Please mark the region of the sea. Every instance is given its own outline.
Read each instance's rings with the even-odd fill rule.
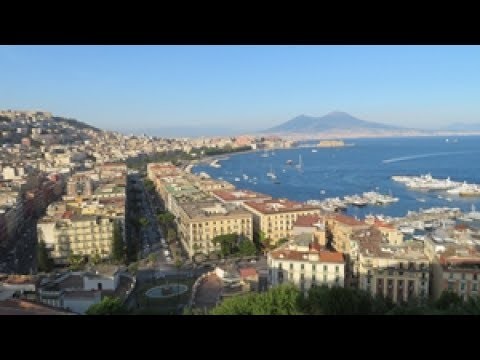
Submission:
[[[480,197],[461,197],[441,191],[410,191],[406,186],[391,179],[392,175],[420,175],[430,173],[433,177],[471,183],[480,183],[480,136],[460,136],[458,137],[422,137],[349,139],[350,146],[338,148],[315,148],[315,142],[305,142],[299,147],[289,149],[261,150],[246,153],[230,154],[226,159],[218,161],[222,168],[215,168],[205,164],[200,164],[192,168],[193,173],[205,172],[213,178],[229,181],[239,189],[247,189],[271,195],[276,198],[286,198],[297,201],[318,200],[373,191],[392,195],[401,199],[396,203],[384,206],[349,207],[346,212],[350,215],[362,218],[369,214],[381,214],[397,217],[406,215],[409,210],[416,211],[433,207],[457,207],[464,211],[471,211],[473,205],[480,210]],[[275,184],[266,174],[271,170],[276,174],[279,183]],[[293,165],[286,165],[287,160],[292,160]],[[297,167],[301,157],[302,169]],[[243,175],[249,176],[246,180]]]

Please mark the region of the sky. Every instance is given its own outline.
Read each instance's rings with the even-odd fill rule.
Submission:
[[[361,119],[408,127],[434,129],[453,123],[480,123],[480,46],[271,46],[265,45],[245,46],[0,46],[0,109],[39,110],[50,111],[56,115],[74,118],[104,129],[126,132],[185,132],[185,136],[223,133],[263,130],[281,123],[301,114],[320,116],[332,111],[344,111]]]

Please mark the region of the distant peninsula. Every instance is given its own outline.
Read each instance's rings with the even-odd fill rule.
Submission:
[[[343,147],[345,146],[344,140],[321,140],[317,145],[317,147],[322,148]]]

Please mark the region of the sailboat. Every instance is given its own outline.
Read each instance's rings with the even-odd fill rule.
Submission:
[[[271,178],[272,179],[276,179],[276,176],[274,172],[273,173],[273,169],[271,165],[270,167],[270,171],[268,173],[267,171],[267,176]]]
[[[297,169],[302,169],[302,159],[300,154],[299,157],[299,162],[296,166]]]
[[[268,157],[269,157],[267,149],[265,149],[263,154],[260,156],[265,158]]]

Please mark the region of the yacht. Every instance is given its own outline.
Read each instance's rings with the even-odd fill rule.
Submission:
[[[235,182],[239,182],[240,180],[240,178],[239,177],[235,177],[234,180]]]

